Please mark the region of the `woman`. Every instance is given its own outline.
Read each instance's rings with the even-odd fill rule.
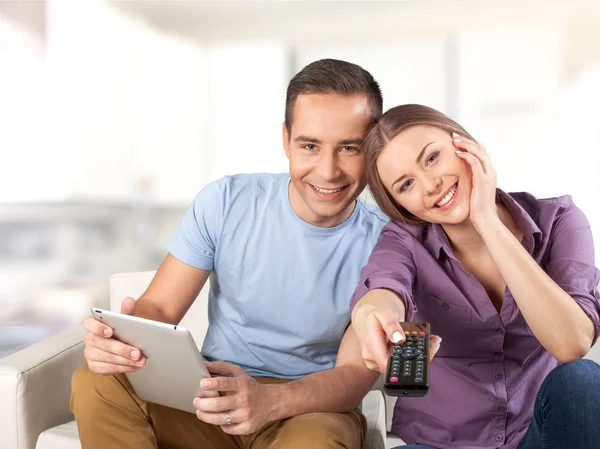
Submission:
[[[392,431],[407,443],[416,445],[398,448],[456,448],[583,449],[600,448],[600,366],[589,360],[581,360],[600,333],[600,296],[597,290],[600,274],[594,266],[594,249],[588,221],[568,196],[543,200],[526,193],[508,194],[496,188],[496,173],[485,150],[457,123],[436,110],[421,105],[404,105],[389,110],[369,133],[363,145],[367,163],[367,180],[378,206],[392,219],[382,232],[366,266],[352,300],[352,323],[358,335],[366,365],[384,372],[387,363],[389,342],[405,338],[398,321],[427,321],[443,341],[430,367],[430,391],[424,398],[399,398],[396,404]]]

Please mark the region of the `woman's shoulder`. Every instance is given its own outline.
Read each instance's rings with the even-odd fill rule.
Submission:
[[[554,197],[539,198],[528,192],[512,192],[508,194],[534,221],[543,233],[551,232],[558,224],[567,225],[589,226],[584,213],[575,203],[572,196],[568,194]]]
[[[539,198],[528,192],[511,192],[507,194],[531,215],[534,216],[543,213],[559,214],[571,209],[578,209],[573,200],[572,195],[567,194],[555,197],[549,197]]]

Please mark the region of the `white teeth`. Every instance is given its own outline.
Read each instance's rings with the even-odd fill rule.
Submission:
[[[452,198],[456,192],[457,187],[454,185],[444,198],[436,204],[436,206],[441,207],[442,207],[448,203]]]
[[[341,188],[331,190],[319,188],[320,187],[313,186],[314,189],[320,193],[329,194],[335,193],[341,190],[342,190],[343,187],[339,187]]]

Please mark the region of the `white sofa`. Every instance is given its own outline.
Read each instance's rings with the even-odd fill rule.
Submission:
[[[0,360],[0,449],[80,449],[76,427],[68,407],[70,392],[70,378],[73,371],[84,362],[82,344],[83,328],[78,325],[10,356]],[[402,444],[401,440],[389,434],[395,398],[382,397],[380,381],[363,401],[363,411],[368,419],[369,429],[364,449],[383,449]],[[121,300],[127,296],[140,297],[152,278],[155,272],[113,274],[109,281],[111,310],[119,310]],[[191,330],[198,344],[202,343],[207,327],[207,286],[180,323]],[[596,344],[587,357],[600,363],[600,344]]]
[[[78,325],[10,356],[0,360],[0,449],[80,449],[76,425],[69,410],[70,380],[72,372],[84,362],[82,342],[83,328]],[[386,409],[382,393],[377,386],[365,398],[362,405],[369,427],[364,449],[386,449]],[[109,281],[111,310],[120,310],[120,302],[127,296],[140,297],[152,278],[155,272],[113,274]],[[208,283],[182,321],[182,325],[190,329],[199,346],[203,340],[208,325],[207,314]]]

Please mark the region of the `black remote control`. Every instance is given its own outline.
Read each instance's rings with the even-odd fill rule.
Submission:
[[[429,357],[430,327],[429,323],[421,322],[415,323],[403,322],[399,324],[405,332],[405,340],[392,346],[390,357],[385,375],[384,392],[391,396],[422,397],[427,394],[429,387]]]

